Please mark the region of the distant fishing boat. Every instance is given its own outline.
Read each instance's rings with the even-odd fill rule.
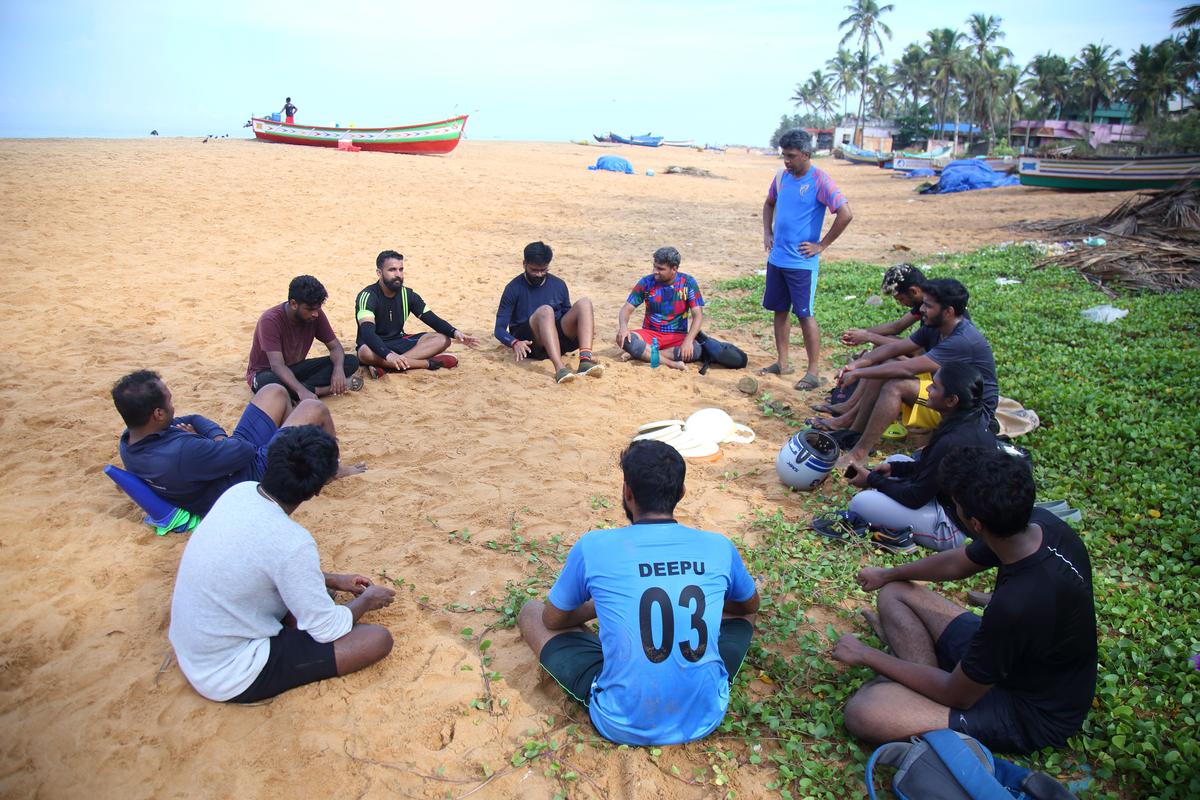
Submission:
[[[340,128],[289,124],[265,118],[252,118],[252,126],[257,139],[278,143],[336,148],[340,140],[349,139],[353,145],[364,150],[408,154],[445,154],[455,149],[461,139],[468,116],[464,115],[437,122],[381,128]]]
[[[610,132],[609,136],[611,141],[622,144],[652,147],[659,147],[662,143],[664,137],[647,135],[639,136],[624,137]]]
[[[1160,188],[1167,188],[1178,182],[1188,180],[1200,180],[1200,154],[1127,158],[1054,159],[1048,158],[1020,158],[1017,163],[1022,185],[1096,191],[1109,191]]]
[[[691,139],[687,140],[668,140],[664,139],[661,144],[664,146],[677,147],[696,147],[695,141]]]
[[[886,161],[890,160],[890,155],[866,150],[843,143],[841,147],[844,159],[856,164],[869,164],[874,166],[878,166]]]

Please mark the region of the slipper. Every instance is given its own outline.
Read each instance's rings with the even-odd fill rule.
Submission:
[[[791,406],[777,400],[773,400],[765,405],[764,410],[768,409],[777,416],[784,417],[788,417],[792,415],[793,411]]]
[[[785,370],[781,370],[779,365],[777,362],[767,367],[763,368],[758,371],[758,375],[787,375],[794,374],[795,368],[790,366]]]
[[[882,434],[882,438],[894,441],[902,440],[906,437],[908,432],[904,425],[897,421],[892,423]]]
[[[823,515],[814,516],[810,524],[810,529],[822,536],[835,539],[848,539],[852,537],[865,537],[868,532],[868,521],[859,514],[847,510],[843,510]]]
[[[364,385],[364,380],[362,375],[356,373],[348,379],[348,387],[350,391],[355,392],[360,391]]]
[[[811,409],[819,413],[834,415],[840,413],[832,408],[831,404],[823,402],[819,403],[810,404]]]
[[[804,419],[804,424],[815,430],[826,432],[833,432],[844,429],[834,427],[829,424],[829,420],[817,417],[813,417]]]
[[[386,371],[380,367],[374,366],[367,366],[367,374],[373,379],[380,379],[386,376]]]
[[[793,388],[800,391],[810,391],[814,390],[827,382],[826,378],[814,376],[810,372],[796,382]]]
[[[436,363],[440,367],[449,369],[458,366],[458,360],[455,356],[448,354],[440,354],[432,356],[427,359],[431,365],[430,370],[435,368],[431,366]]]
[[[571,382],[577,378],[577,374],[569,368],[565,367],[557,371],[554,377],[556,383],[561,384]]]

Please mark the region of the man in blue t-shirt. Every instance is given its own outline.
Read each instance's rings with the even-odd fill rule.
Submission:
[[[622,454],[624,510],[633,524],[624,528],[589,531],[572,546],[561,574],[544,602],[530,600],[517,617],[520,631],[544,669],[576,700],[587,706],[597,732],[613,742],[637,745],[677,744],[705,737],[720,724],[728,707],[730,682],[739,669],[748,648],[759,603],[758,592],[734,545],[720,534],[683,527],[671,517],[684,492],[685,463],[676,449],[657,441],[637,441]],[[583,626],[594,617],[599,620],[599,637]]]
[[[926,407],[927,394],[933,375],[943,363],[968,362],[980,372],[984,386],[982,423],[990,426],[994,418],[999,396],[994,357],[989,343],[967,315],[968,290],[956,279],[936,279],[927,282],[923,287],[922,326],[910,337],[877,347],[845,366],[838,376],[839,385],[847,385],[860,380],[865,382],[860,401],[848,429],[861,434],[841,463],[852,463],[862,468],[887,427],[897,420],[902,410],[906,408],[905,423],[933,429],[940,421],[940,416]]]
[[[701,352],[695,341],[702,328],[704,299],[693,276],[679,272],[681,256],[675,247],[661,247],[653,255],[653,273],[643,277],[635,284],[620,311],[616,343],[625,350],[624,360],[631,358],[650,361],[650,343],[657,339],[662,363],[674,369],[685,370],[687,362],[697,360]],[[642,328],[632,331],[628,329],[629,320],[636,307],[645,302],[646,310]]]
[[[590,299],[582,298],[572,304],[567,286],[563,280],[548,272],[553,253],[549,246],[540,241],[528,244],[524,250],[523,273],[510,281],[503,291],[495,318],[494,337],[512,350],[518,363],[528,357],[535,360],[550,359],[555,370],[554,378],[557,384],[569,382],[582,375],[600,377],[605,367],[593,358],[594,311]],[[573,371],[565,365],[561,356],[577,349],[579,353],[578,369]]]
[[[785,168],[778,173],[772,182],[763,206],[764,246],[768,254],[766,282],[762,306],[774,313],[774,333],[777,352],[777,362],[761,370],[760,374],[788,375],[795,371],[789,364],[790,314],[795,313],[802,331],[808,364],[806,373],[795,385],[795,389],[810,390],[820,385],[819,366],[820,331],[813,311],[819,266],[819,255],[838,238],[852,220],[852,213],[845,198],[826,172],[811,165],[811,137],[804,130],[795,129],[784,134],[779,143]],[[835,213],[835,218],[827,234],[822,239],[821,230],[826,209]]]

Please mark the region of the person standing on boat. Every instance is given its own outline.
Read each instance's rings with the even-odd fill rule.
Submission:
[[[820,255],[839,237],[853,218],[848,202],[827,173],[811,164],[812,144],[810,134],[796,128],[784,134],[780,141],[784,166],[772,181],[762,211],[765,250],[769,254],[762,306],[774,313],[774,333],[777,350],[777,362],[761,370],[760,374],[786,375],[795,372],[789,363],[790,314],[795,313],[801,327],[808,363],[806,374],[794,385],[797,390],[811,390],[820,385],[819,370],[820,331],[813,311]],[[824,237],[820,235],[826,209],[836,214],[833,223]]]
[[[298,109],[292,102],[291,98],[287,97],[281,112],[285,117],[285,122],[288,124],[294,124],[294,118]]]

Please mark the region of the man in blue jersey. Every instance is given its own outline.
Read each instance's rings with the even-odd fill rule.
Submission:
[[[621,454],[623,506],[632,526],[586,532],[571,549],[562,571],[544,603],[531,599],[517,617],[520,631],[544,669],[576,700],[587,706],[596,731],[613,742],[636,745],[678,744],[705,737],[721,723],[729,702],[729,683],[740,667],[750,642],[760,598],[735,546],[721,534],[684,527],[672,519],[673,510],[684,493],[685,462],[674,448],[657,441],[638,441]],[[583,626],[594,617],[599,620],[599,637]]]
[[[795,385],[795,389],[810,390],[820,385],[819,366],[820,331],[813,310],[818,276],[819,256],[841,235],[853,218],[846,199],[826,172],[811,164],[811,137],[805,131],[796,129],[784,134],[780,141],[784,167],[773,180],[763,206],[764,246],[768,254],[766,282],[762,306],[772,312],[777,355],[775,363],[761,370],[760,374],[786,375],[795,372],[789,363],[790,315],[794,313],[801,327],[808,364],[806,373]],[[835,213],[833,224],[822,239],[821,231],[826,209]]]

